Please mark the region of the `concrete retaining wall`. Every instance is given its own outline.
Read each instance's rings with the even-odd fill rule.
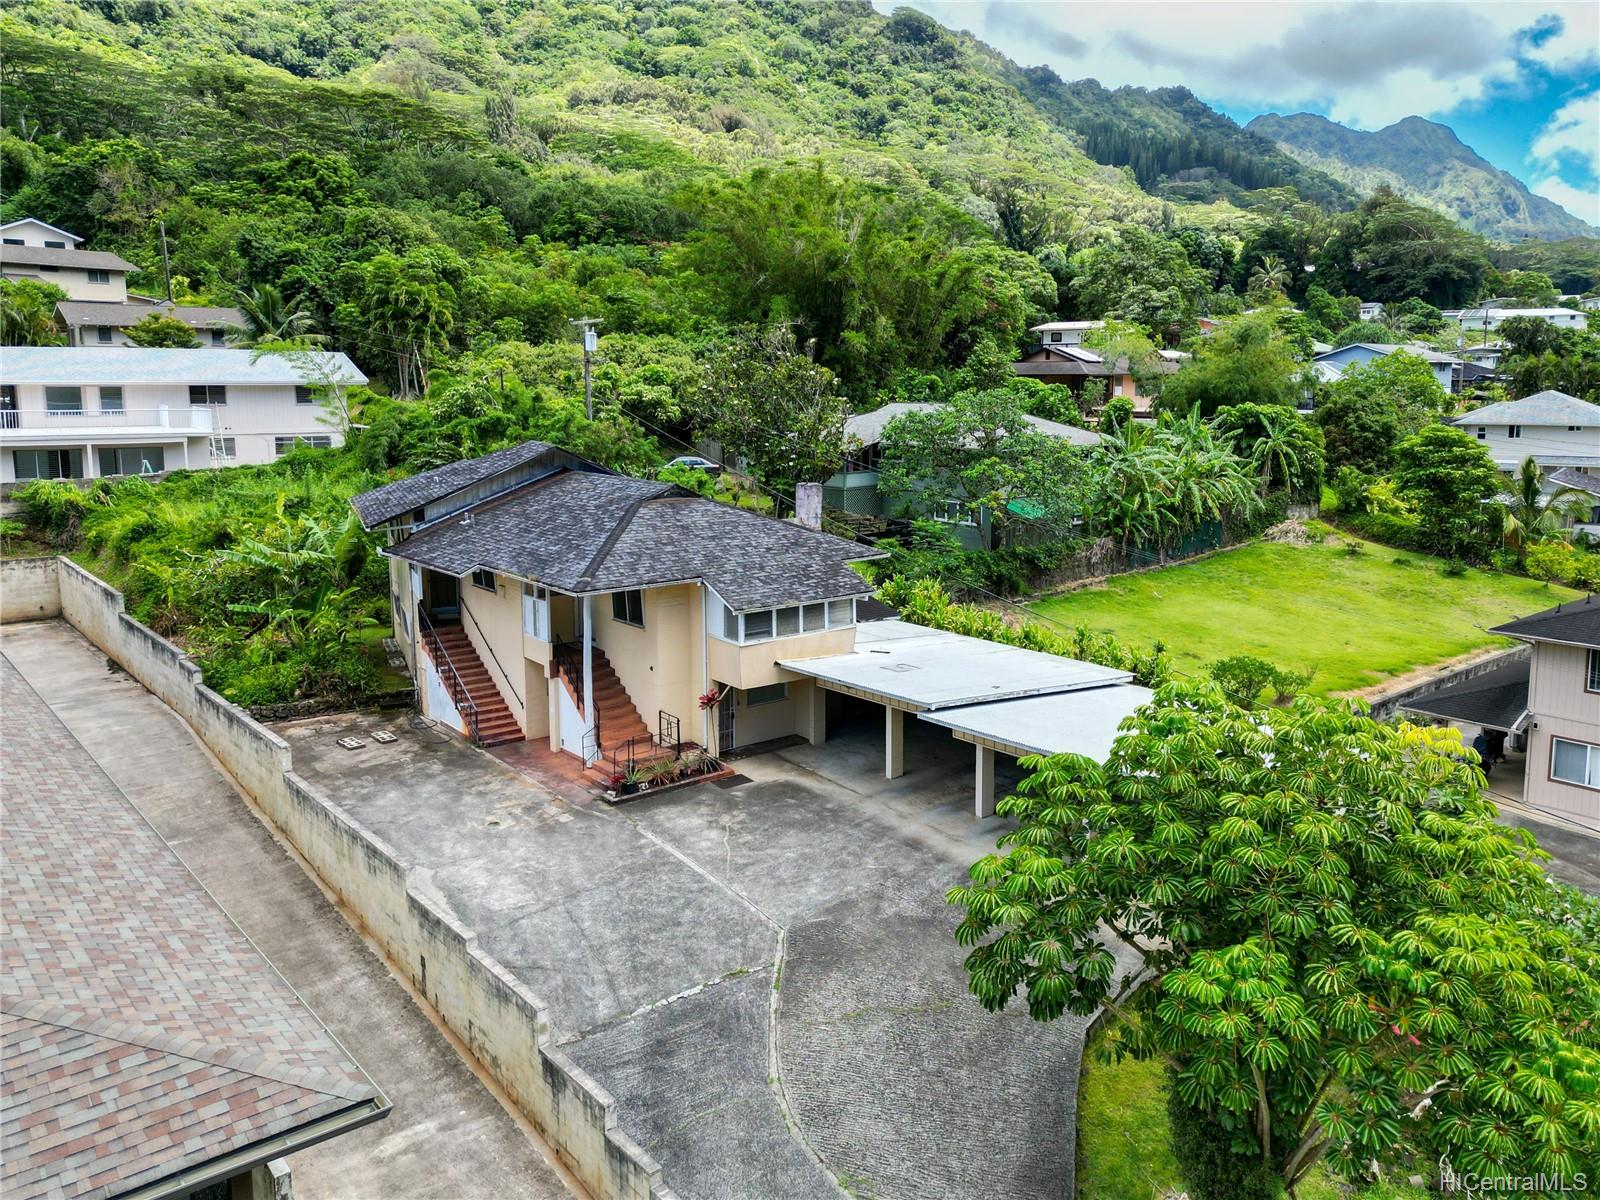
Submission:
[[[1531,655],[1531,646],[1519,645],[1480,658],[1461,666],[1441,668],[1438,673],[1421,682],[1387,694],[1381,694],[1370,700],[1372,716],[1381,721],[1407,708],[1410,703],[1446,687],[1478,677]]]
[[[0,562],[5,621],[60,615],[183,717],[282,833],[357,917],[443,1019],[513,1099],[597,1200],[676,1200],[654,1160],[616,1127],[614,1098],[548,1042],[549,1024],[542,1006],[510,972],[478,947],[476,937],[410,883],[412,868],[391,847],[294,772],[290,747],[242,710],[203,685],[199,668],[179,649],[124,613],[122,595],[65,558]]]
[[[0,623],[56,618],[62,614],[58,578],[58,560],[54,557],[4,560],[4,572],[0,577]]]

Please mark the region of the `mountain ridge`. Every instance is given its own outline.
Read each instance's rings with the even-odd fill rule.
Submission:
[[[1599,231],[1545,197],[1535,194],[1516,177],[1486,161],[1462,141],[1449,126],[1411,115],[1377,131],[1355,130],[1319,115],[1305,112],[1283,115],[1274,112],[1257,116],[1243,128],[1267,139],[1301,162],[1367,194],[1384,185],[1408,199],[1441,211],[1475,232],[1502,242],[1546,241],[1595,236]]]

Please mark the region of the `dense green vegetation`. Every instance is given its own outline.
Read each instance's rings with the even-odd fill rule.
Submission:
[[[1334,542],[1317,545],[1260,543],[1215,554],[1202,560],[1120,577],[1033,603],[1032,610],[1071,629],[1080,625],[1139,645],[1161,640],[1179,671],[1198,676],[1212,661],[1245,653],[1311,675],[1309,691],[1324,696],[1360,689],[1424,666],[1498,643],[1482,630],[1577,595],[1568,589],[1473,569],[1455,577],[1445,573],[1439,560],[1354,541],[1358,554]]]

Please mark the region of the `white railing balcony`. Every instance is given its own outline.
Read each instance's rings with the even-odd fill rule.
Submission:
[[[104,432],[138,432],[170,430],[189,436],[208,435],[213,427],[213,415],[209,407],[180,405],[169,405],[150,408],[48,410],[0,410],[0,437],[10,433],[21,435],[84,436]]]

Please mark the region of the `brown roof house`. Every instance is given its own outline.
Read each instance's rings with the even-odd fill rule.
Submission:
[[[1066,386],[1080,396],[1088,379],[1100,378],[1106,381],[1106,399],[1122,397],[1132,402],[1135,416],[1146,418],[1152,416],[1153,398],[1139,392],[1127,357],[1108,358],[1081,344],[1082,333],[1100,326],[1104,322],[1050,322],[1029,330],[1042,340],[1032,347],[1011,368],[1017,376]],[[1179,363],[1163,354],[1155,369],[1163,373],[1177,371]]]
[[[692,747],[727,750],[781,737],[820,734],[819,697],[807,679],[778,667],[778,660],[841,653],[855,645],[857,603],[873,590],[849,564],[882,553],[831,535],[696,496],[674,485],[613,474],[546,443],[528,442],[476,459],[453,463],[354,497],[353,504],[365,527],[387,531],[395,637],[413,672],[424,712],[481,744],[546,743],[518,748],[518,753],[560,755],[606,775]]]
[[[281,1157],[388,1115],[383,1094],[9,664],[0,663],[0,691],[9,727],[29,729],[29,754],[8,754],[4,781],[5,835],[0,870],[5,937],[0,952],[1,1193],[10,1200],[52,1197],[269,1200],[282,1186]]]

